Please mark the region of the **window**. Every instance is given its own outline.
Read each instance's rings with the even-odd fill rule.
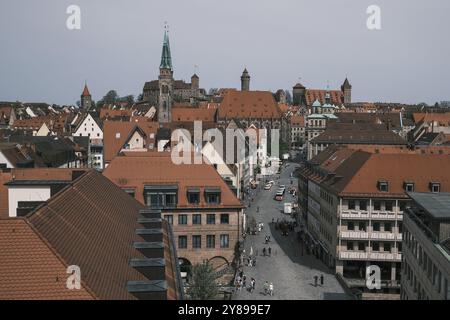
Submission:
[[[220,188],[206,188],[205,191],[205,197],[207,204],[210,204],[215,205],[220,204],[221,200],[221,193]]]
[[[373,231],[380,231],[380,223],[378,222],[374,222],[372,227]]]
[[[215,224],[215,214],[207,214],[207,224],[211,225]]]
[[[388,222],[384,223],[384,231],[391,232],[392,232],[392,227],[391,223],[386,223]]]
[[[391,201],[385,201],[385,210],[388,211],[393,211],[393,202]]]
[[[389,191],[388,182],[386,181],[379,181],[378,184],[378,188],[380,192],[387,192]]]
[[[187,225],[188,216],[183,214],[179,214],[181,215],[178,215],[178,225]]]
[[[207,235],[207,248],[215,248],[215,235]]]
[[[178,241],[178,248],[181,249],[186,249],[187,247],[187,236],[179,236]]]
[[[366,229],[366,223],[364,222],[359,222],[359,229],[360,231],[364,231],[365,233]]]
[[[196,225],[201,225],[202,221],[201,223],[202,218],[201,220],[201,214],[194,214],[192,217],[193,220],[192,221],[193,224]]]
[[[347,224],[347,230],[354,230],[354,222],[349,221]]]
[[[359,242],[358,245],[358,250],[361,251],[365,251],[366,245],[364,242]]]
[[[367,201],[365,200],[360,200],[359,202],[359,206],[360,210],[367,211]]]
[[[194,249],[198,249],[201,248],[201,235],[195,235],[193,236],[192,237],[192,245]]]
[[[381,202],[379,201],[374,201],[374,210],[376,211],[380,211],[381,209]]]
[[[187,195],[189,204],[193,204],[198,205],[200,202],[200,192],[198,191],[188,191],[188,193]]]
[[[402,242],[398,242],[397,245],[398,254],[399,253],[403,252],[402,251]]]
[[[349,200],[348,203],[348,209],[351,210],[355,210],[355,201],[353,200]]]
[[[432,182],[430,185],[431,192],[435,193],[439,193],[440,191],[440,183]]]
[[[229,224],[229,214],[221,214],[220,217],[221,224]]]
[[[378,252],[380,248],[380,246],[378,242],[374,242],[372,245],[372,250]]]
[[[354,249],[354,243],[352,242],[347,242],[347,250],[349,251],[353,251]]]
[[[408,192],[414,192],[414,183],[410,182],[406,182],[408,183],[405,183],[405,191]]]
[[[384,251],[387,252],[391,252],[391,243],[386,242],[385,244],[384,242]]]
[[[176,207],[177,201],[177,197],[176,193],[157,193],[151,192],[153,193],[147,193],[146,196],[146,204],[151,207],[155,208],[170,207]]]
[[[227,234],[223,234],[225,235],[220,235],[220,247],[223,248],[229,248],[229,235]]]
[[[164,218],[169,224],[173,225],[173,215],[165,215]]]

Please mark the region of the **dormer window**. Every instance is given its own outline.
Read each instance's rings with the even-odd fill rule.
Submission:
[[[430,185],[430,189],[432,193],[439,193],[440,191],[440,183],[436,182],[431,182]]]
[[[177,207],[177,203],[178,185],[161,185],[149,186],[145,185],[144,188],[144,195],[145,201],[147,206],[154,208],[173,208]]]
[[[188,203],[191,204],[198,205],[200,202],[200,190],[199,188],[195,188],[191,187],[193,188],[188,188],[187,193]]]
[[[405,182],[404,184],[404,188],[406,192],[414,192],[414,183],[412,182]]]
[[[380,192],[388,192],[389,190],[389,185],[387,181],[386,181],[383,180],[378,182],[378,188]]]
[[[214,187],[210,188],[205,188],[205,199],[206,203],[212,205],[216,205],[220,204],[221,200],[221,189],[217,187],[218,188]]]

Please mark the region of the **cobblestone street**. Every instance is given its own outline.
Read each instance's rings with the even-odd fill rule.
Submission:
[[[247,278],[247,287],[252,277],[256,279],[256,288],[253,294],[244,289],[234,295],[233,300],[250,300],[263,299],[284,300],[303,299],[307,300],[318,299],[347,299],[347,296],[335,277],[334,273],[312,255],[301,255],[300,245],[296,239],[295,232],[290,232],[288,236],[283,236],[279,230],[275,230],[275,225],[271,223],[272,219],[281,221],[285,219],[291,221],[290,217],[282,213],[283,203],[273,200],[278,184],[284,184],[288,189],[291,185],[290,175],[295,169],[296,165],[291,163],[287,168],[283,167],[282,173],[279,181],[275,179],[275,184],[271,190],[264,190],[262,185],[257,189],[254,201],[247,210],[247,226],[254,216],[256,222],[264,222],[264,229],[257,235],[247,235],[245,242],[245,251],[247,256],[253,250],[253,256],[256,256],[256,266],[251,267],[245,266],[243,270]],[[265,295],[263,287],[265,280],[274,285],[274,296]],[[324,286],[314,286],[314,275],[324,276]],[[263,256],[262,251],[264,247],[268,248],[270,246],[272,250],[272,256]],[[287,191],[283,202],[293,202],[294,197]],[[271,236],[270,244],[265,244],[265,236]],[[297,181],[294,177],[293,185],[297,188]],[[259,205],[260,211],[256,212]]]

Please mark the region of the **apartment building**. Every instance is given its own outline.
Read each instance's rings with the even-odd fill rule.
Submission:
[[[402,300],[450,300],[450,193],[409,193],[408,195],[413,199],[413,203],[404,216],[403,245],[401,296]]]
[[[184,164],[178,165],[172,162],[170,154],[150,152],[142,153],[130,152],[124,154],[114,158],[105,170],[104,175],[129,194],[143,204],[150,208],[162,210],[162,215],[173,227],[173,231],[176,239],[178,255],[182,262],[182,270],[187,271],[190,266],[207,261],[211,262],[217,271],[225,269],[230,266],[234,259],[235,247],[239,240],[243,225],[242,204],[230,188],[211,165],[205,164]]]
[[[299,206],[301,210],[302,223],[306,225],[305,237],[316,256],[343,277],[349,287],[366,292],[365,281],[366,268],[371,265],[380,266],[382,289],[376,293],[399,293],[400,285],[402,249],[403,215],[411,200],[406,193],[413,191],[438,193],[450,189],[450,160],[448,155],[426,154],[395,154],[371,153],[355,149],[334,147],[326,150],[310,161],[299,172]]]

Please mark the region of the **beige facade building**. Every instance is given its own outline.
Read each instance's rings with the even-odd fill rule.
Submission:
[[[403,216],[410,200],[407,192],[416,190],[422,192],[438,192],[450,190],[450,162],[447,155],[415,154],[390,154],[370,153],[362,151],[336,147],[328,149],[312,160],[300,170],[299,189],[299,204],[301,211],[300,222],[306,224],[305,240],[317,257],[340,274],[350,288],[359,290],[368,296],[372,294],[389,293],[398,294],[400,290],[402,251]],[[367,289],[365,283],[366,268],[371,265],[378,265],[381,270],[381,290],[373,291]]]
[[[189,266],[207,261],[211,263],[217,272],[227,270],[235,258],[234,254],[236,246],[242,233],[243,224],[242,205],[230,188],[211,165],[205,164],[175,164],[168,153],[150,152],[141,153],[135,152],[124,152],[124,154],[114,158],[104,172],[104,175],[136,199],[151,209],[162,210],[162,216],[172,225],[179,257],[183,263],[182,269],[186,271]]]

